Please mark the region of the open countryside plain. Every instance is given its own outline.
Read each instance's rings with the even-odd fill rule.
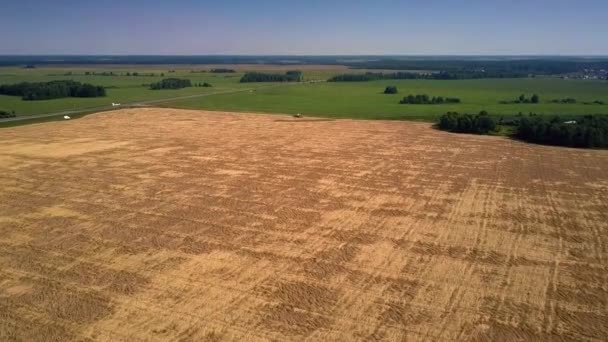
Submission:
[[[321,82],[341,73],[363,73],[369,71],[364,69],[351,69],[338,65],[246,65],[166,65],[162,66],[104,65],[41,67],[30,69],[14,67],[0,67],[0,84],[10,84],[22,82],[44,82],[67,79],[107,87],[107,96],[91,98],[68,98],[34,101],[24,101],[18,96],[0,95],[0,110],[15,111],[17,116],[26,116],[91,109],[117,102],[125,105],[153,101],[164,106],[180,108],[228,111],[303,114],[314,116],[367,119],[398,119],[432,121],[448,111],[475,114],[485,109],[494,117],[511,117],[521,112],[574,117],[589,114],[608,114],[608,83],[604,80],[564,80],[554,77],[452,80],[388,80],[364,82]],[[240,79],[246,71],[282,73],[289,69],[302,70],[305,81],[315,81],[311,83],[239,83]],[[462,100],[462,104],[422,105],[403,105],[398,102],[409,94],[427,94],[431,96],[457,97]],[[169,77],[188,79],[194,83],[209,82],[213,88],[194,87],[159,91],[150,89],[149,84]],[[514,100],[523,93],[528,97],[537,93],[541,99],[539,104],[499,103]],[[235,69],[235,73],[219,74],[208,71],[218,67]],[[394,95],[384,95],[383,90],[390,85],[398,86],[399,93]],[[551,103],[552,100],[572,97],[579,102],[571,104]],[[602,100],[603,105],[583,103]],[[132,73],[137,72],[139,76],[126,76],[127,72]],[[113,76],[101,76],[111,72]]]
[[[426,123],[316,119],[146,108],[115,111],[74,120],[3,129],[0,141],[0,340],[51,341],[79,339],[135,341],[268,340],[489,340],[608,340],[608,151],[570,149],[526,144],[500,137],[456,135],[434,130]]]
[[[302,113],[308,115],[328,117],[367,119],[392,119],[433,121],[446,112],[475,113],[485,110],[495,117],[512,117],[521,112],[525,114],[531,113],[572,117],[590,114],[608,114],[608,82],[600,80],[564,80],[553,78],[528,78],[524,79],[425,80],[389,80],[362,82],[327,82],[304,84],[294,87],[278,87],[259,89],[253,92],[243,92],[179,100],[168,102],[167,106],[181,108],[232,111],[248,111],[274,113]],[[407,105],[399,104],[400,99],[410,94],[427,94],[431,96],[453,96],[462,99],[462,104],[423,105]],[[520,94],[538,94],[541,99],[540,104],[499,103],[517,98]],[[562,104],[550,103],[554,99],[561,99],[574,96],[579,102],[572,104]],[[390,85],[397,86],[399,93],[390,95],[383,94],[384,89]],[[601,105],[587,105],[582,102],[601,100],[607,104]]]

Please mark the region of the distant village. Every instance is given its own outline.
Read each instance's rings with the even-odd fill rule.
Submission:
[[[582,69],[581,71],[574,73],[570,73],[566,75],[562,76],[562,79],[581,79],[604,80],[608,80],[608,69]]]

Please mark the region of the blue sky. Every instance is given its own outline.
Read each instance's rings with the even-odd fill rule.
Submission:
[[[232,0],[214,1],[174,0],[158,1],[126,0],[2,0],[0,6],[0,54],[310,54],[441,54],[445,55],[466,54],[545,54],[608,55],[608,0],[459,0],[396,1],[290,0]]]

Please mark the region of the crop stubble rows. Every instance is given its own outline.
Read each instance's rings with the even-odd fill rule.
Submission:
[[[89,338],[96,340],[268,340],[272,339],[349,340],[446,340],[579,339],[602,340],[608,339],[608,232],[608,153],[529,145],[501,138],[454,135],[433,130],[428,124],[374,121],[292,119],[287,117],[159,109],[134,109],[94,115],[75,121],[3,129],[0,144],[0,338],[4,340],[57,340]]]

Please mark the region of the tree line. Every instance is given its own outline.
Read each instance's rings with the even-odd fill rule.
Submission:
[[[521,94],[520,96],[515,99],[511,101],[501,101],[498,103],[503,104],[535,104],[540,103],[540,98],[537,94],[533,94],[532,96],[528,98],[525,94]]]
[[[191,81],[188,79],[171,78],[167,78],[158,82],[150,84],[150,89],[154,90],[169,89],[179,89],[189,87],[193,86],[192,85]]]
[[[115,73],[112,71],[94,72],[96,71],[90,72],[92,71],[86,71],[84,76],[92,76],[90,75],[97,76],[136,76],[151,77],[155,77],[158,75],[155,73],[149,73],[131,72],[119,73]],[[72,75],[72,71],[67,73],[63,75]],[[162,77],[164,77],[164,73],[162,73],[158,74]]]
[[[427,74],[413,73],[406,72],[386,73],[365,72],[367,73],[346,74],[336,75],[327,80],[329,82],[360,82],[380,80],[391,79],[424,79],[431,76]]]
[[[524,93],[517,98],[515,102],[520,103],[533,103],[535,104],[540,102],[540,98],[539,97],[537,94],[534,94],[529,98],[526,97]]]
[[[99,97],[106,96],[106,90],[104,87],[68,80],[56,80],[58,81],[40,82],[33,83],[27,82],[23,82],[15,84],[5,85],[0,85],[0,94],[15,96],[21,96],[23,100],[31,101],[36,100],[43,100],[70,97]]]
[[[302,79],[302,71],[292,70],[294,71],[288,71],[284,74],[271,73],[249,72],[245,73],[240,80],[241,83],[258,82],[300,82]]]
[[[456,112],[448,112],[440,117],[439,120],[438,127],[443,130],[460,133],[486,134],[496,129],[496,123],[494,119],[488,115],[487,111],[481,111],[478,115],[466,114],[460,114]]]
[[[414,95],[410,94],[410,95],[404,97],[400,102],[400,104],[446,104],[461,103],[461,100],[459,98],[451,97],[436,96],[430,97],[426,94],[422,94]]]
[[[387,57],[374,60],[343,63],[353,68],[362,69],[391,70],[441,70],[464,75],[468,73],[471,78],[504,78],[527,77],[531,75],[551,75],[571,73],[587,69],[604,70],[608,69],[608,58],[589,59],[576,57],[570,58],[545,58],[515,59],[492,60],[460,58],[443,58],[439,59],[423,58],[414,58],[408,59]]]
[[[558,99],[554,99],[550,101],[551,103],[568,104],[573,104],[577,103],[577,99],[575,98],[568,97],[566,98]],[[583,104],[588,105],[603,105],[606,103],[605,102],[600,100],[596,100],[594,101],[582,102]]]
[[[571,57],[490,58],[476,57],[410,57],[376,56],[372,58],[345,58],[345,56],[295,56],[286,62],[284,56],[171,56],[64,56],[60,59],[50,59],[46,56],[7,56],[0,56],[0,65],[46,65],[61,64],[94,65],[101,64],[178,65],[212,64],[217,65],[251,64],[255,63],[287,65],[292,63],[294,59],[300,64],[320,64],[343,65],[359,69],[394,70],[441,70],[458,73],[465,73],[484,74],[488,77],[502,76],[525,77],[531,75],[563,74],[577,72],[585,69],[608,70],[608,59],[603,57],[593,58]]]
[[[10,111],[0,110],[0,119],[8,118],[12,118],[17,116],[16,115],[14,111],[8,112]]]
[[[558,116],[550,118],[540,116],[532,114],[526,117],[521,117],[518,123],[518,127],[516,135],[520,139],[531,142],[572,147],[608,147],[608,117],[588,115],[576,120],[566,121]]]
[[[531,114],[524,116],[520,114],[516,119],[506,121],[501,118],[499,124],[504,125],[515,126],[513,136],[527,142],[573,147],[596,148],[608,148],[608,116],[601,116],[587,115],[574,120],[566,120],[558,116],[548,117]],[[497,123],[485,110],[476,115],[448,112],[440,117],[437,126],[440,129],[452,132],[463,133],[485,134],[496,131]]]
[[[329,82],[360,82],[380,80],[401,79],[412,79],[435,80],[454,80],[465,79],[488,78],[516,77],[512,75],[502,74],[489,75],[488,73],[478,72],[455,72],[439,71],[441,72],[427,73],[403,72],[387,73],[371,72],[352,74],[346,74],[336,75],[327,80]]]
[[[356,69],[395,70],[417,70],[421,71],[432,70],[443,71],[456,74],[463,78],[499,78],[528,77],[538,75],[553,75],[584,72],[588,70],[608,70],[608,58],[602,57],[593,58],[581,57],[532,57],[528,58],[490,57],[411,57],[377,56],[370,58],[339,56],[294,56],[287,61],[284,56],[121,56],[63,56],[59,59],[51,58],[47,56],[18,56],[2,55],[0,59],[0,65],[49,65],[62,64],[85,65],[111,64],[150,65],[223,65],[227,67],[237,64],[262,64],[281,65],[308,64],[343,65]],[[604,73],[602,78],[607,77]]]
[[[222,68],[217,68],[209,70],[211,71],[209,72],[213,73],[235,73],[236,71],[234,69]]]
[[[202,83],[195,83],[194,86],[197,87],[212,87],[212,85],[210,83],[206,82]]]
[[[573,98],[567,97],[569,98],[555,99],[554,99],[549,102],[554,103],[571,104],[577,103],[577,100],[574,98]]]

